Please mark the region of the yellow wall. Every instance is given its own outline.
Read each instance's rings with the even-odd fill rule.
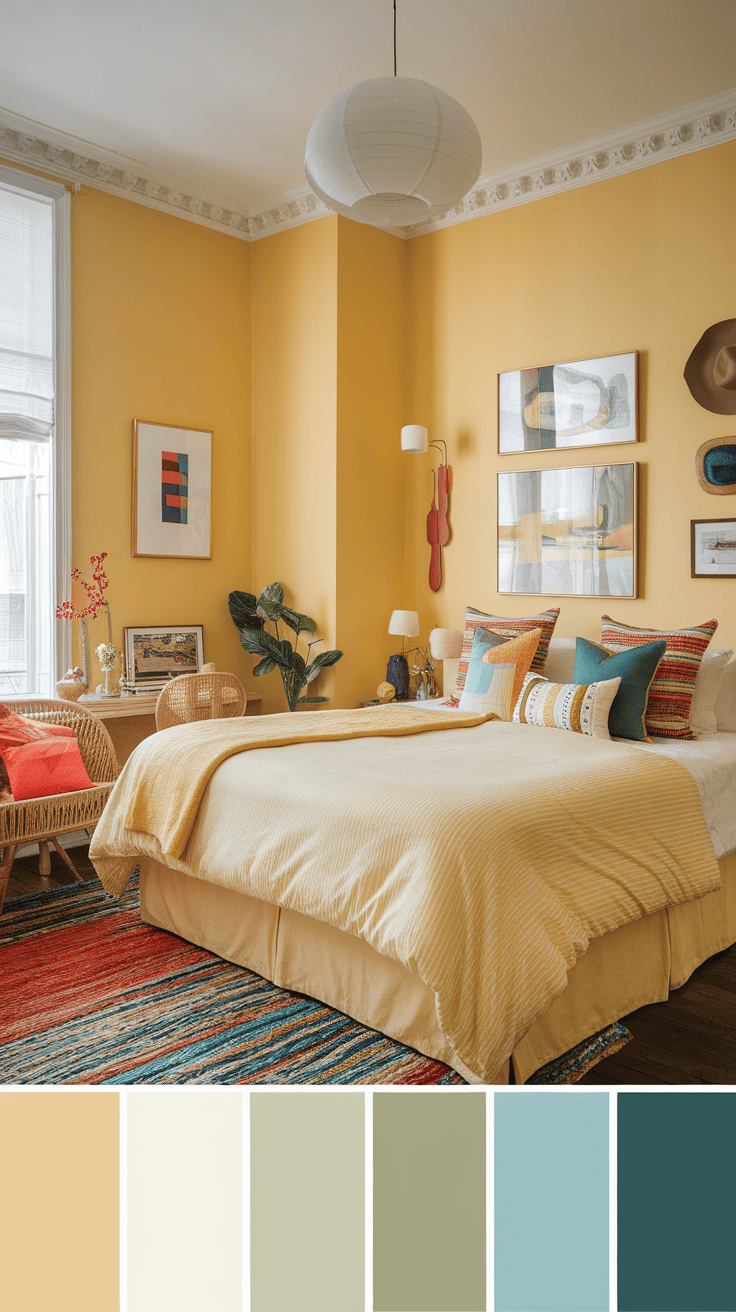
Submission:
[[[340,662],[309,689],[310,694],[329,696],[331,705],[353,705],[374,695],[393,645],[386,632],[390,610],[400,602],[403,563],[402,474],[398,443],[404,384],[404,284],[405,244],[398,238],[333,216],[259,241],[253,248],[253,487],[252,592],[277,579],[284,585],[287,601],[315,618],[323,642],[314,651],[336,646],[345,652]],[[284,710],[284,697],[278,671],[256,681],[266,710]]]
[[[243,577],[240,588],[257,593],[274,580],[283,583],[286,602],[317,620],[319,636],[326,640],[323,648],[334,646],[336,619],[336,454],[337,219],[333,217],[281,233],[253,244],[253,446],[252,587]],[[275,671],[254,681],[266,712],[286,710],[280,675]],[[333,695],[333,676],[328,670],[310,694]],[[289,630],[280,636],[294,638]]]
[[[196,623],[204,625],[205,659],[244,675],[251,668],[227,612],[227,594],[250,577],[250,245],[238,239],[85,187],[72,200],[72,392],[73,476],[72,561],[90,577],[89,556],[105,551],[115,643],[122,644],[122,629],[128,625]],[[214,431],[212,560],[206,561],[131,558],[131,421],[136,418]],[[90,622],[90,647],[107,637],[105,619]],[[102,678],[92,655],[93,681]]]
[[[700,334],[712,323],[736,315],[736,269],[730,257],[736,209],[736,141],[424,236],[410,242],[408,299],[411,418],[448,442],[452,481],[450,515],[453,537],[444,554],[443,590],[433,596],[427,582],[429,552],[423,532],[431,494],[430,457],[414,459],[409,467],[405,603],[420,608],[423,635],[435,622],[460,628],[466,604],[515,616],[560,604],[559,636],[597,635],[603,612],[635,625],[664,627],[720,620],[715,645],[736,644],[736,580],[692,580],[690,576],[690,520],[736,516],[736,498],[707,495],[695,480],[694,453],[705,439],[736,436],[736,417],[711,414],[693,401],[681,373]],[[640,461],[640,548],[639,599],[626,601],[498,595],[496,591],[496,471],[633,460]],[[546,453],[545,457],[497,455],[497,376],[500,371],[639,350],[640,354],[640,444]]]

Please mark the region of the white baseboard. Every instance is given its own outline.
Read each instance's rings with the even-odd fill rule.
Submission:
[[[73,832],[59,836],[58,840],[61,846],[66,849],[78,847],[89,844],[90,840],[85,831],[73,831]],[[38,843],[29,843],[21,846],[16,853],[16,859],[29,855],[38,855],[39,851]]]

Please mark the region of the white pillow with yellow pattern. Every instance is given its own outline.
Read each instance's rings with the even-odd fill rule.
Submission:
[[[513,713],[513,721],[540,727],[557,728],[597,738],[609,739],[608,716],[621,682],[619,677],[587,684],[557,684],[531,671],[525,678],[521,692]]]

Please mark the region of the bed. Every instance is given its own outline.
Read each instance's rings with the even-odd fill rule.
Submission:
[[[142,919],[258,972],[282,987],[309,994],[453,1068],[476,1084],[526,1081],[533,1072],[610,1022],[648,1003],[663,1000],[703,961],[736,940],[736,733],[715,733],[691,742],[639,744],[594,740],[571,734],[421,708],[378,709],[359,712],[314,712],[292,717],[186,726],[149,739],[130,758],[93,840],[90,855],[107,890],[118,894],[135,865],[140,864]],[[196,782],[204,756],[210,763]]]

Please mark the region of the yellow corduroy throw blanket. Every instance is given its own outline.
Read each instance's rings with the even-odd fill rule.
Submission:
[[[396,737],[479,725],[498,716],[490,715],[461,715],[455,710],[443,711],[391,705],[355,710],[329,710],[203,721],[170,729],[146,738],[127,762],[117,782],[90,845],[90,857],[106,890],[120,896],[138,862],[138,853],[123,854],[120,850],[122,835],[149,835],[154,841],[147,853],[163,860],[180,858],[189,839],[205,789],[217,767],[234,754],[254,749],[379,736]]]

